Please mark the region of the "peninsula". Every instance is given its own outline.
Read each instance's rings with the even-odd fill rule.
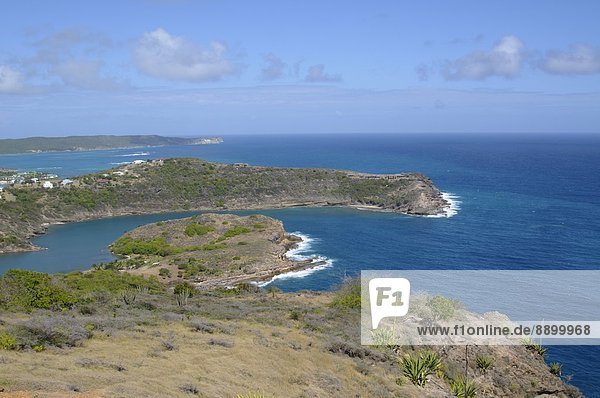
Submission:
[[[51,224],[89,220],[112,216],[195,210],[202,211],[281,208],[300,206],[354,206],[414,215],[441,215],[449,205],[430,179],[419,173],[406,173],[387,175],[377,175],[327,169],[259,167],[245,164],[229,164],[213,163],[198,159],[180,158],[136,162],[118,168],[61,181],[34,181],[5,187],[0,200],[0,253],[36,250],[29,239],[44,232]]]
[[[217,287],[235,286],[240,283],[269,280],[279,274],[317,266],[319,260],[292,261],[286,257],[286,252],[295,247],[302,239],[286,232],[281,221],[261,215],[239,216],[227,214],[203,214],[189,218],[149,224],[129,232],[112,244],[111,251],[122,259],[110,263],[97,266],[96,268],[126,270],[133,275],[154,276],[164,283],[170,284],[182,281],[189,281],[199,288],[207,289]]]
[[[221,137],[193,138],[167,137],[155,135],[125,135],[121,136],[113,135],[95,135],[93,136],[44,137],[34,137],[18,139],[0,139],[0,154],[38,153],[46,152],[82,151],[133,148],[172,145],[190,145],[217,144],[223,141]]]

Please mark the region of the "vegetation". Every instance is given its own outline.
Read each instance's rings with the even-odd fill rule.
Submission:
[[[252,232],[250,228],[242,226],[237,226],[227,230],[223,235],[223,237],[227,238],[231,238],[239,235],[246,234]]]
[[[561,364],[557,362],[554,362],[549,365],[550,371],[553,374],[560,377],[562,374],[562,366]]]
[[[191,395],[206,396],[235,396],[236,391],[270,391],[287,396],[353,396],[357,394],[370,397],[447,395],[452,391],[458,396],[473,397],[474,383],[461,380],[460,376],[426,382],[442,372],[442,355],[444,372],[453,375],[464,365],[464,348],[449,346],[437,351],[433,347],[404,357],[397,347],[369,347],[360,345],[360,313],[351,305],[326,305],[340,298],[339,294],[324,292],[278,293],[275,301],[269,292],[247,283],[241,283],[230,289],[195,290],[192,284],[177,281],[167,288],[154,278],[145,278],[111,270],[95,270],[88,272],[63,275],[47,275],[25,271],[15,279],[13,270],[1,278],[2,287],[8,281],[13,287],[9,291],[2,288],[2,304],[0,308],[0,362],[3,366],[0,387],[9,394],[20,391],[69,396],[77,390],[93,395],[98,391],[107,396],[147,397],[152,396],[186,397]],[[579,397],[557,377],[548,377],[550,371],[541,359],[526,352],[505,347],[472,347],[475,355],[501,355],[511,361],[497,365],[499,377],[479,377],[480,391],[489,391],[492,396],[522,396],[539,391],[557,391],[567,397]],[[72,305],[47,308],[25,308],[10,296],[25,290],[44,298],[49,285],[72,298]],[[358,284],[347,281],[341,290],[348,289],[342,296],[357,296],[349,293]],[[527,378],[520,377],[523,367],[512,368],[526,360]],[[538,383],[533,392],[531,381]],[[194,362],[194,367],[180,365]],[[199,378],[198,373],[211,376]]]
[[[477,385],[474,380],[470,380],[460,373],[456,378],[450,381],[450,389],[453,394],[458,398],[472,398],[476,397],[477,393]]]
[[[349,279],[344,282],[341,288],[337,291],[331,304],[334,307],[341,309],[359,309],[361,306],[361,299],[362,301],[360,279]]]
[[[172,137],[165,137],[153,135],[134,135],[122,136],[98,135],[96,136],[47,137],[40,137],[17,139],[0,139],[0,154],[7,154],[22,153],[34,151],[62,151],[103,149],[168,145],[184,145],[191,144],[196,140]]]
[[[476,359],[476,363],[481,372],[484,374],[493,366],[494,360],[492,357],[488,356],[477,356]]]
[[[85,273],[74,273],[63,275],[51,275],[31,271],[14,269],[7,271],[5,275],[0,278],[0,307],[7,309],[29,311],[36,309],[61,310],[72,308],[76,305],[93,301],[94,295],[103,294],[115,294],[127,289],[143,289],[156,293],[165,289],[156,279],[146,279],[128,274],[105,270],[97,270]]]
[[[202,236],[214,231],[215,229],[213,226],[209,225],[203,225],[196,222],[191,222],[193,223],[188,224],[185,230],[185,234],[190,237],[195,236]]]
[[[547,348],[535,342],[530,338],[526,338],[523,342],[526,348],[542,357],[544,357],[545,356],[547,352]]]
[[[407,355],[402,358],[401,366],[404,374],[413,384],[420,387],[424,387],[430,379],[428,378],[436,372],[436,370],[429,367],[429,362],[424,357],[423,353],[415,355]]]
[[[43,231],[45,223],[98,218],[115,214],[148,213],[206,208],[237,209],[319,203],[326,201],[343,205],[374,205],[385,209],[418,214],[438,213],[443,204],[438,191],[426,177],[418,174],[407,174],[392,180],[380,177],[369,178],[335,170],[315,169],[297,169],[247,166],[242,168],[231,165],[212,163],[197,159],[169,159],[136,165],[127,165],[120,168],[73,178],[73,184],[45,190],[35,185],[18,185],[5,189],[6,200],[0,201],[0,235],[16,237],[0,241],[0,250],[17,250],[31,247],[29,240],[34,234]],[[210,233],[210,226],[191,225],[188,231],[190,237]],[[225,239],[249,233],[246,229],[232,229],[221,237]],[[256,231],[262,230],[262,222],[258,221],[244,227]],[[432,198],[424,203],[422,197]],[[257,203],[257,198],[265,199]]]
[[[457,303],[451,299],[441,296],[437,295],[432,297],[428,300],[427,305],[431,310],[433,314],[434,320],[448,320],[453,318],[457,307]]]

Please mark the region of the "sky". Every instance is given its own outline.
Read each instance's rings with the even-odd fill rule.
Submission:
[[[93,134],[154,134],[184,136],[242,134],[456,132],[521,132],[600,133],[600,2],[593,0],[413,1],[267,0],[128,0],[92,2],[57,0],[4,1],[0,18],[0,134],[1,138]]]

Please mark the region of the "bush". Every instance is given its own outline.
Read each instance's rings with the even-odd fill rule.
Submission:
[[[174,289],[174,293],[176,297],[177,303],[180,307],[181,306],[187,305],[188,299],[192,297],[195,289],[193,285],[188,282],[183,282],[176,285]]]
[[[203,225],[199,223],[195,222],[194,222],[187,225],[185,230],[185,234],[190,237],[195,236],[202,236],[214,231],[215,231],[215,227],[208,225]]]
[[[361,287],[359,279],[351,279],[346,281],[345,281],[341,288],[336,292],[331,304],[333,307],[343,309],[356,309],[361,307]]]
[[[235,344],[231,341],[219,339],[210,339],[208,343],[210,344],[208,345],[219,346],[226,348],[232,348],[234,345]]]
[[[486,356],[477,356],[476,359],[476,363],[481,372],[484,374],[492,367],[494,361],[492,357]]]
[[[116,294],[131,288],[155,294],[164,291],[164,286],[155,278],[146,279],[142,277],[120,272],[115,270],[92,270],[94,271],[84,273],[78,272],[65,275],[63,280],[65,284],[79,295],[87,297],[109,293]]]
[[[0,350],[11,350],[15,348],[17,343],[16,339],[13,335],[6,332],[0,332]]]
[[[249,228],[242,226],[237,226],[227,230],[223,235],[226,238],[231,238],[240,235],[252,232],[253,231]]]
[[[78,300],[71,294],[58,284],[56,279],[47,274],[32,271],[11,269],[0,279],[0,303],[3,302],[6,307],[15,307],[27,310],[36,309],[60,309],[72,307]]]
[[[169,269],[165,268],[161,268],[159,271],[159,276],[166,278],[171,277],[171,271]]]
[[[190,383],[186,383],[188,384],[183,384],[179,386],[179,389],[184,392],[189,394],[198,395],[200,391],[199,390],[196,386]]]
[[[54,317],[48,318],[32,319],[17,326],[14,332],[19,347],[24,348],[31,348],[38,346],[73,347],[80,346],[86,340],[91,337],[91,332],[74,319],[66,317]]]
[[[155,255],[164,257],[173,253],[173,247],[168,244],[165,239],[160,237],[149,240],[139,239],[135,239],[129,236],[125,236],[118,239],[112,246],[112,250],[115,254],[124,256],[133,254],[144,255]]]
[[[428,300],[427,305],[431,310],[435,320],[448,320],[454,317],[455,312],[456,308],[456,303],[452,300],[442,296],[433,296]]]

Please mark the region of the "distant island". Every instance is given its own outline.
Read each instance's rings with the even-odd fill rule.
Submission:
[[[38,153],[45,152],[82,151],[133,148],[172,145],[193,145],[216,144],[223,142],[222,138],[218,137],[191,138],[169,137],[154,135],[95,135],[93,136],[44,137],[34,137],[18,139],[0,139],[0,154]]]

